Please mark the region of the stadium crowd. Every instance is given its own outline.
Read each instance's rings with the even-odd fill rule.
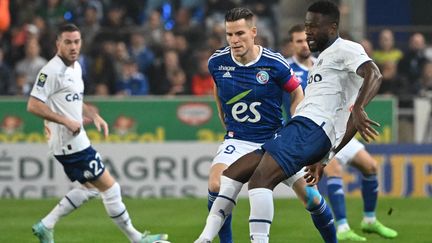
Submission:
[[[277,7],[278,0],[262,2],[257,0],[154,0],[140,1],[126,0],[122,1],[106,0],[0,0],[0,86],[0,95],[10,95],[27,96],[40,69],[55,53],[54,41],[56,27],[62,22],[73,22],[80,27],[84,44],[80,59],[83,69],[83,77],[86,87],[86,94],[102,96],[113,95],[125,96],[134,95],[207,95],[212,93],[213,81],[207,69],[207,61],[210,54],[215,50],[225,45],[224,20],[225,11],[236,6],[247,6],[257,14],[260,32],[257,41],[264,46],[268,46],[280,52],[287,58],[290,54],[289,41],[285,38],[289,33],[280,34],[277,30],[278,26],[274,11]],[[360,41],[368,53],[380,67],[384,78],[379,94],[398,96],[400,107],[408,108],[412,107],[412,96],[432,96],[432,54],[422,33],[413,33],[405,46],[395,47],[394,35],[390,29],[383,29],[379,35],[379,40],[374,43],[366,39]]]

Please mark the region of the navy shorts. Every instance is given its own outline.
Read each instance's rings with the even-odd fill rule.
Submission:
[[[90,146],[82,151],[67,155],[55,155],[55,157],[63,166],[65,172],[68,177],[71,181],[78,181],[82,184],[86,182],[93,181],[100,177],[103,173],[105,169],[104,165],[99,154]]]
[[[311,120],[305,117],[297,116],[290,120],[283,129],[274,134],[274,138],[269,140],[262,146],[264,150],[270,154],[282,168],[287,176],[289,178],[305,166],[317,162],[327,154],[331,147],[331,142],[323,129]]]

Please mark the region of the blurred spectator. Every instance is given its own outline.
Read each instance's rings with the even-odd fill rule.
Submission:
[[[44,0],[42,5],[40,5],[38,11],[37,10],[37,15],[43,18],[49,27],[50,28],[56,28],[61,23],[65,21],[64,17],[67,10],[64,5],[63,6],[62,0]]]
[[[100,42],[92,56],[92,60],[90,71],[90,80],[94,83],[95,87],[95,95],[100,95],[115,94],[115,83],[118,77],[115,69],[114,58],[113,58],[115,50],[115,42],[107,40]]]
[[[182,69],[181,70],[180,68],[169,71],[167,77],[170,84],[170,88],[166,95],[185,95],[190,94],[188,91],[186,83],[186,75]]]
[[[388,29],[385,29],[380,32],[379,39],[379,47],[373,53],[372,57],[373,59],[379,66],[384,65],[384,63],[392,62],[392,63],[396,64],[402,59],[403,55],[402,51],[398,49],[394,46],[394,36],[392,31]]]
[[[123,68],[123,64],[125,61],[130,59],[130,56],[126,45],[125,42],[121,41],[117,42],[114,42],[114,48],[113,59],[115,68],[116,76],[119,77],[121,76]]]
[[[146,43],[146,39],[144,34],[136,31],[131,33],[130,39],[129,52],[131,57],[136,60],[138,65],[139,71],[143,73],[144,74],[148,74],[149,69],[155,58],[155,55],[151,49],[147,47]]]
[[[378,94],[396,95],[398,92],[399,87],[398,86],[399,84],[397,80],[397,64],[393,62],[389,61],[387,61],[381,65],[382,81]]]
[[[423,67],[422,74],[420,78],[421,89],[420,94],[423,96],[431,97],[432,99],[432,62],[426,62]]]
[[[22,93],[26,95],[29,93],[34,83],[41,68],[47,63],[46,59],[40,56],[40,47],[37,38],[30,38],[26,44],[25,49],[25,57],[17,63],[15,70],[17,74],[21,75],[25,75],[25,82],[22,87]]]
[[[110,5],[102,25],[102,33],[103,37],[99,37],[111,40],[122,41],[126,41],[127,27],[132,26],[133,22],[126,14],[125,9],[121,5],[116,3]]]
[[[13,91],[14,83],[15,81],[13,76],[13,72],[9,66],[4,62],[4,52],[2,48],[0,46],[0,95],[10,95],[14,94]]]
[[[367,55],[372,58],[374,50],[373,45],[368,39],[362,39],[360,42],[360,43],[364,49]]]
[[[72,18],[75,23],[80,26],[85,22],[86,15],[87,9],[91,8],[95,10],[95,13],[96,21],[102,21],[104,14],[103,10],[103,5],[101,1],[102,0],[65,0],[64,5],[69,9],[73,11],[72,14]]]
[[[168,79],[168,73],[172,72],[173,70],[180,69],[179,58],[177,52],[174,50],[168,50],[163,53],[163,57],[160,61],[159,59],[155,61],[149,70],[149,74],[150,90],[151,94],[166,94],[170,89],[171,85]]]
[[[84,17],[80,25],[81,34],[82,34],[83,45],[82,52],[85,53],[89,53],[89,52],[92,47],[93,42],[96,35],[100,30],[101,28],[99,21],[98,12],[97,7],[96,7],[92,5],[89,5],[85,8]]]
[[[192,76],[191,89],[192,87],[192,94],[197,95],[209,95],[213,94],[214,82],[214,81],[211,75],[208,70],[208,61],[209,55],[201,54],[198,58],[198,69],[196,73]]]
[[[5,32],[9,29],[11,20],[10,15],[9,4],[9,0],[0,0],[0,33]]]
[[[222,48],[224,45],[224,41],[219,36],[215,34],[211,34],[207,39],[207,45],[210,49],[213,52],[217,50],[218,49]]]
[[[129,59],[123,62],[121,79],[117,81],[116,86],[116,95],[124,95],[128,96],[133,95],[147,95],[149,92],[149,86],[147,78],[140,72],[138,71],[138,67],[136,61]]]
[[[414,94],[418,93],[420,86],[418,81],[422,73],[423,67],[427,60],[425,56],[425,51],[426,45],[424,36],[420,33],[414,33],[410,38],[409,43],[409,47],[408,51],[404,55],[404,56],[401,60],[398,65],[398,73],[410,83],[413,89],[410,93]]]
[[[161,44],[162,42],[164,30],[163,24],[161,20],[161,15],[159,11],[153,10],[150,14],[148,21],[146,21],[143,27],[144,31],[144,34],[148,40],[148,45],[151,47],[157,46]]]

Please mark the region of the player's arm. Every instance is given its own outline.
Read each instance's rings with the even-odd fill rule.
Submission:
[[[80,122],[70,119],[64,116],[54,112],[42,101],[32,96],[30,96],[27,105],[27,111],[49,121],[64,125],[65,126],[74,134],[78,134],[81,128],[81,126]]]
[[[291,99],[291,105],[290,110],[291,114],[294,114],[297,106],[303,99],[304,97],[304,93],[302,88],[300,84],[297,88],[290,93]]]
[[[96,109],[95,108],[84,103],[83,104],[83,116],[88,118],[92,120],[96,127],[98,131],[101,131],[102,128],[104,132],[104,136],[107,137],[109,132],[109,128],[107,122],[98,114]]]
[[[372,99],[377,93],[381,84],[382,76],[377,66],[374,62],[370,61],[362,64],[357,70],[358,75],[364,78],[363,85],[355,102],[348,121],[347,126],[346,132],[341,142],[334,151],[335,154],[342,149],[354,136],[357,131],[359,132],[363,139],[367,142],[376,138],[374,137],[380,135],[373,127],[372,125],[376,126],[380,126],[378,123],[370,119],[365,111],[365,107]]]
[[[216,102],[218,112],[218,116],[221,122],[221,123],[225,130],[226,130],[225,118],[225,114],[222,110],[222,107],[221,102],[218,95],[218,90],[216,84],[214,86],[213,92],[214,98]]]

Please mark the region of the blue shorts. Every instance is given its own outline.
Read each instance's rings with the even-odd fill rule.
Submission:
[[[276,133],[275,132],[274,138],[269,140],[262,146],[264,150],[270,154],[282,168],[287,176],[288,177],[293,175],[305,166],[317,162],[327,154],[331,147],[331,142],[323,129],[311,120],[305,117],[297,116],[290,120],[283,129]]]
[[[68,177],[71,181],[78,181],[82,184],[86,182],[93,181],[100,177],[104,173],[105,167],[101,160],[99,153],[90,146],[89,147],[79,152],[67,155],[55,155],[55,157],[63,166],[65,172]]]

